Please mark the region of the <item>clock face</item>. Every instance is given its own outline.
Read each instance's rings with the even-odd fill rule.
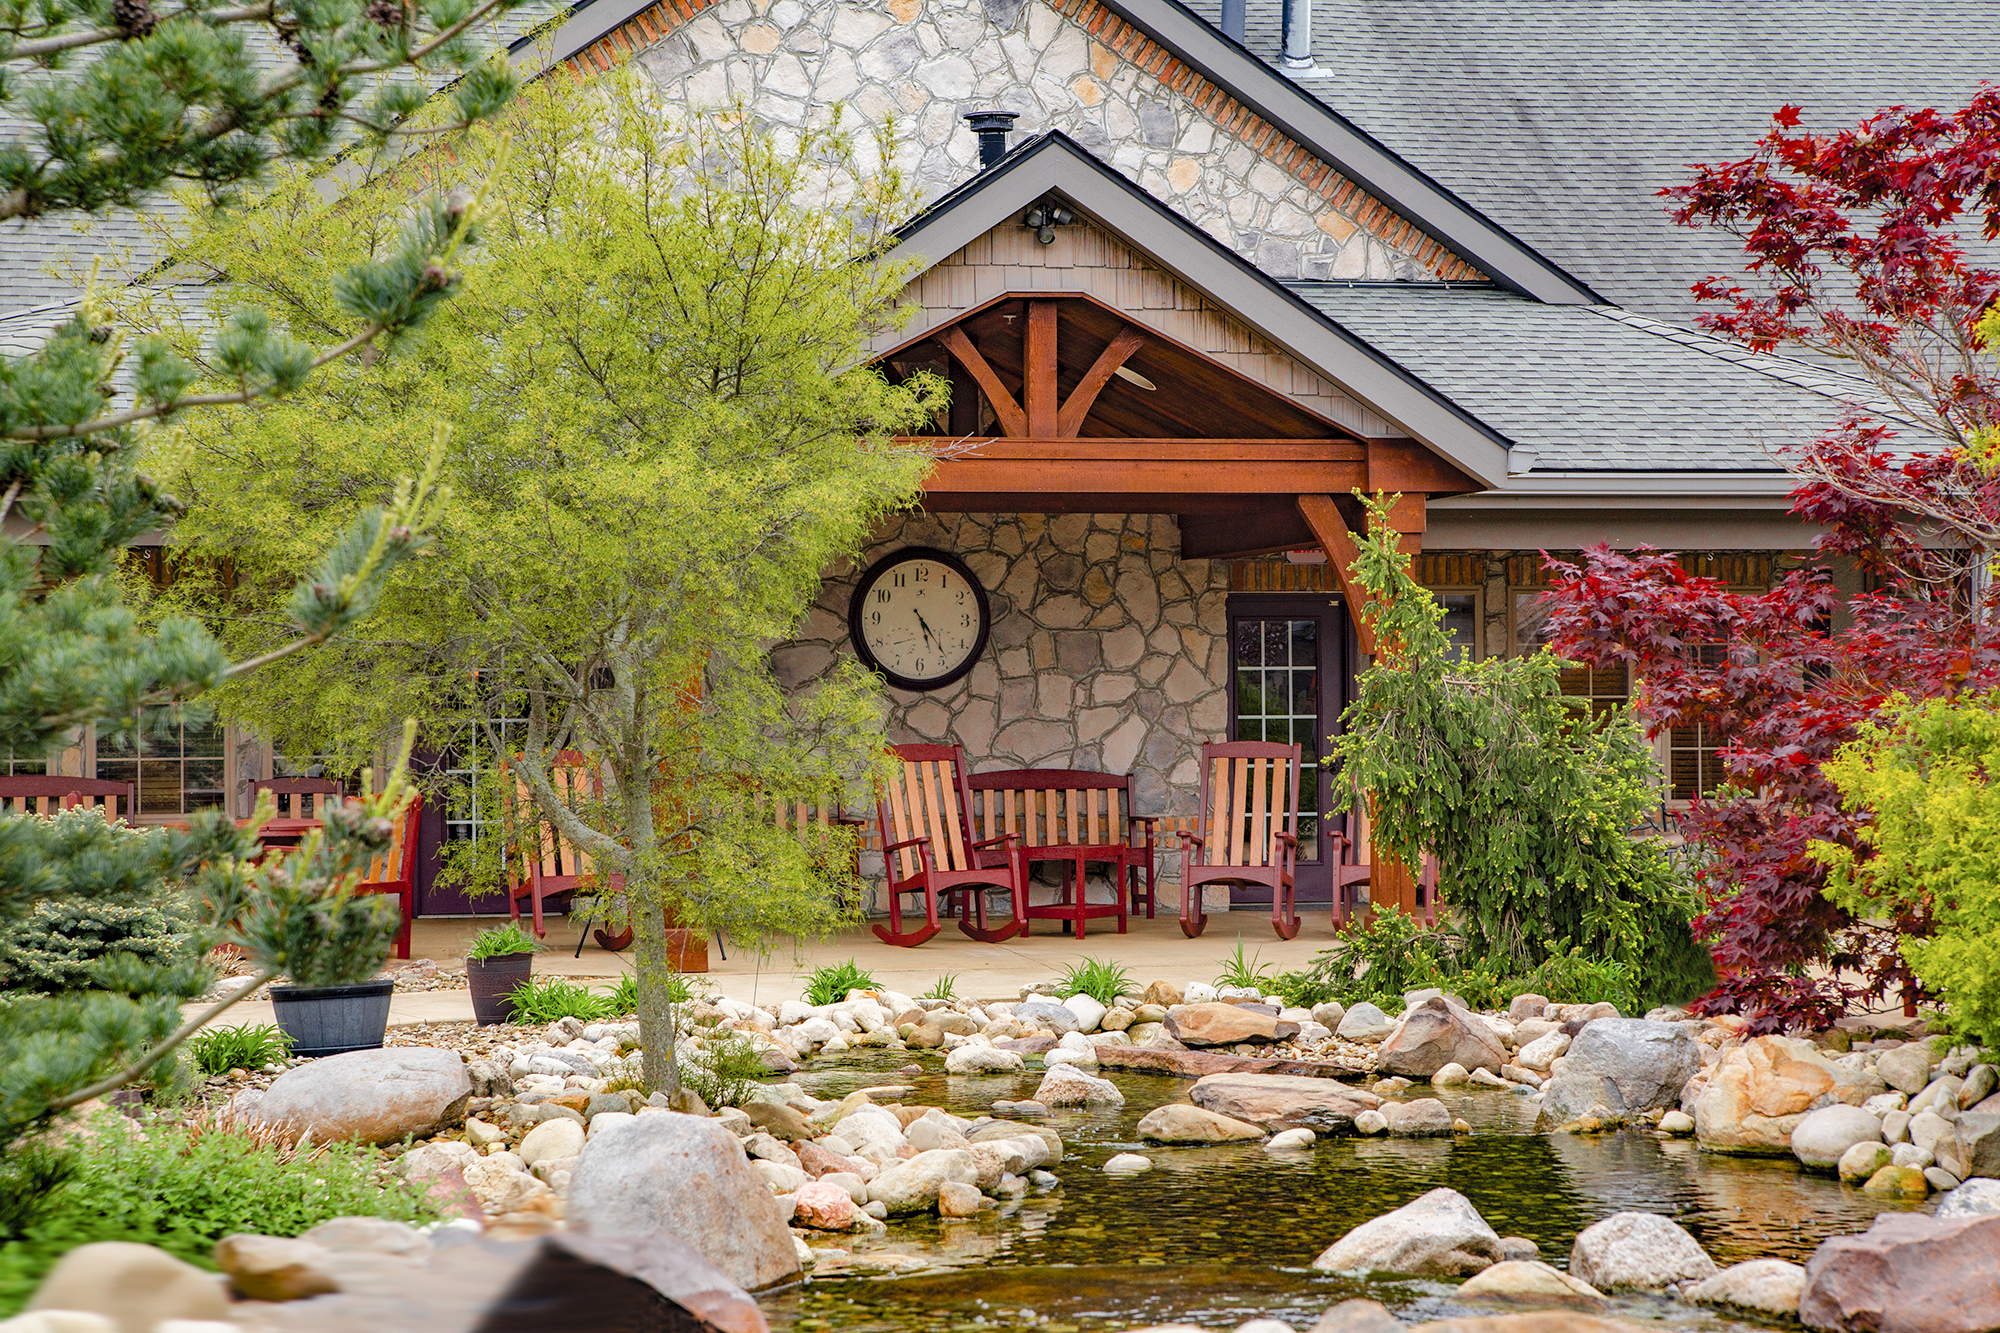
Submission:
[[[882,559],[862,576],[849,609],[850,636],[865,663],[882,673],[892,685],[909,690],[931,690],[953,682],[968,672],[985,646],[988,630],[988,608],[984,590],[966,566],[953,555],[928,548],[907,548]]]

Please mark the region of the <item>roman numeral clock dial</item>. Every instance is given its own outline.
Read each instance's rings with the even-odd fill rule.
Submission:
[[[953,683],[969,671],[985,648],[989,629],[989,609],[984,589],[968,567],[955,556],[937,549],[912,547],[896,551],[870,567],[858,583],[849,610],[850,637],[863,662],[897,688],[916,691],[932,690]]]

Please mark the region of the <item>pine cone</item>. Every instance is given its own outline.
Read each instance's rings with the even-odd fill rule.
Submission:
[[[401,0],[371,0],[366,11],[366,16],[368,20],[386,29],[401,28],[407,21],[407,14]]]
[[[114,25],[129,38],[141,38],[149,34],[156,26],[157,20],[152,11],[150,0],[113,0],[111,12]]]

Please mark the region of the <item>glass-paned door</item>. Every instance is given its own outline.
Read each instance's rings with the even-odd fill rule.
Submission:
[[[1300,783],[1298,902],[1331,903],[1333,853],[1336,844],[1323,836],[1322,818],[1331,794],[1331,782],[1319,762],[1350,692],[1346,675],[1348,624],[1339,598],[1237,595],[1229,603],[1233,679],[1231,728],[1233,739],[1301,745],[1303,770]],[[1234,891],[1245,906],[1268,901],[1263,890]]]

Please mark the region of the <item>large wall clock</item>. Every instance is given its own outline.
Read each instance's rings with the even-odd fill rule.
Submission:
[[[910,547],[893,552],[870,567],[859,581],[849,606],[850,637],[862,660],[895,687],[912,691],[934,690],[966,675],[985,648],[989,631],[989,609],[985,591],[970,569],[957,557],[934,548]]]

